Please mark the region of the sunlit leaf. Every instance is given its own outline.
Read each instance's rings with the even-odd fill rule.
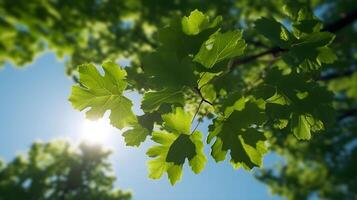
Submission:
[[[112,62],[104,62],[102,66],[105,73],[104,76],[100,74],[94,65],[90,64],[83,65],[79,67],[79,71],[80,77],[79,82],[82,86],[73,86],[71,96],[68,98],[74,108],[82,111],[87,108],[91,108],[86,112],[86,116],[91,119],[97,119],[102,117],[106,111],[110,110],[111,112],[109,119],[112,125],[118,128],[123,128],[137,121],[135,116],[131,109],[132,105],[131,101],[122,94],[127,85],[125,78],[126,74],[125,70],[121,69],[120,66]]]
[[[245,42],[242,38],[242,31],[233,31],[231,32],[221,33],[219,32],[214,34],[205,42],[202,45],[199,52],[196,55],[194,59],[195,61],[199,62],[206,67],[209,68],[213,67],[217,63],[225,59],[236,57],[242,55],[246,46]]]

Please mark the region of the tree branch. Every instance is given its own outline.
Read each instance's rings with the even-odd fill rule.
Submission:
[[[285,49],[283,49],[279,47],[276,47],[272,48],[262,52],[255,55],[251,55],[240,59],[234,60],[229,70],[230,71],[231,71],[237,66],[243,64],[248,63],[266,55],[273,54],[271,55],[276,55],[281,52],[288,51]]]
[[[355,10],[345,15],[341,18],[333,23],[327,25],[321,30],[331,32],[336,32],[340,30],[349,25],[357,19],[357,10]]]
[[[356,70],[349,70],[339,73],[334,73],[325,75],[318,78],[317,80],[328,81],[333,79],[340,78],[352,75],[355,71],[356,73]]]
[[[354,109],[350,109],[346,111],[342,114],[339,116],[338,116],[337,120],[340,121],[348,117],[355,116],[357,115],[357,108],[352,108]]]
[[[201,97],[202,101],[207,103],[212,106],[213,106],[213,103],[212,103],[204,98],[199,88],[198,87],[194,87],[194,91]]]
[[[191,124],[193,123],[198,113],[203,102],[203,100],[202,98],[195,113],[192,119]]]

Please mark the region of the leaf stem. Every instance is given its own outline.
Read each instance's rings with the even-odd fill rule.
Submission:
[[[194,87],[194,91],[200,96],[202,101],[209,104],[209,105],[213,106],[213,103],[212,103],[204,98],[199,88],[198,87]]]
[[[194,121],[194,120],[196,117],[198,113],[203,102],[202,98],[195,113],[191,121],[191,125]]]

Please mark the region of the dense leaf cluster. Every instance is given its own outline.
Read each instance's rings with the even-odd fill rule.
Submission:
[[[270,150],[282,156],[286,162],[283,166],[270,170],[265,168],[259,178],[270,185],[273,192],[292,199],[303,199],[315,194],[328,199],[354,199],[357,195],[355,166],[356,136],[355,132],[357,103],[356,52],[357,45],[355,21],[357,17],[355,0],[336,1],[332,0],[283,0],[269,1],[251,0],[233,1],[229,0],[145,1],[136,0],[120,1],[80,1],[69,5],[67,1],[45,1],[30,3],[19,3],[21,7],[15,7],[10,0],[0,0],[0,28],[7,33],[0,35],[0,62],[12,61],[16,64],[21,64],[32,59],[35,54],[47,48],[70,57],[70,71],[77,68],[77,64],[92,62],[98,64],[107,59],[102,65],[103,76],[93,64],[83,64],[78,68],[79,84],[73,87],[70,100],[75,109],[86,110],[87,117],[95,120],[109,110],[112,125],[120,129],[127,128],[123,135],[128,146],[137,146],[149,139],[156,143],[146,154],[153,159],[148,162],[149,176],[156,179],[167,173],[172,184],[176,183],[182,175],[182,168],[186,161],[197,174],[203,169],[207,159],[202,150],[205,145],[211,146],[211,155],[217,162],[225,160],[228,154],[232,166],[246,168],[261,167],[264,154]],[[124,93],[129,90],[143,94],[141,105],[144,115],[137,116],[131,111],[132,104]],[[123,56],[130,57],[132,66],[124,68],[117,66],[116,61]],[[195,126],[203,120],[210,123],[208,133],[199,133]]]
[[[235,168],[242,166],[246,169],[262,165],[262,157],[267,151],[267,137],[264,132],[287,129],[299,139],[311,139],[311,133],[324,130],[327,124],[333,123],[334,118],[325,115],[326,112],[333,113],[332,104],[332,94],[324,87],[315,82],[309,73],[319,69],[326,60],[321,58],[333,56],[332,62],[337,58],[329,46],[334,38],[333,33],[323,32],[318,28],[308,30],[296,28],[290,32],[274,19],[263,18],[256,21],[255,29],[283,50],[281,64],[268,66],[258,82],[250,86],[249,90],[243,91],[218,82],[226,78],[228,68],[233,66],[232,59],[243,55],[247,46],[241,30],[222,31],[220,27],[222,17],[212,18],[195,9],[187,17],[172,19],[169,25],[158,31],[159,45],[157,49],[142,56],[142,74],[146,81],[142,104],[144,115],[138,117],[150,118],[149,115],[161,115],[161,119],[151,117],[149,129],[132,114],[130,101],[121,95],[127,84],[125,71],[111,62],[103,63],[104,76],[100,75],[92,64],[84,65],[79,68],[81,86],[74,86],[70,100],[76,109],[92,108],[86,112],[88,117],[100,117],[109,109],[111,122],[116,128],[133,127],[123,134],[128,144],[137,146],[150,134],[153,141],[160,144],[149,149],[147,155],[156,158],[148,163],[150,178],[159,178],[166,170],[172,185],[181,177],[182,165],[188,160],[194,172],[199,172],[204,166],[206,159],[202,151],[202,135],[190,127],[201,108],[205,106],[213,119],[207,143],[215,139],[211,154],[217,162],[225,160],[226,154],[230,153],[230,161]],[[308,15],[300,17],[297,23],[314,17]],[[316,54],[304,53],[307,48]],[[189,104],[196,109],[188,109]],[[194,115],[188,114],[195,111]]]

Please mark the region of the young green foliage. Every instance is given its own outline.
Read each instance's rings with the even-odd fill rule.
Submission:
[[[210,37],[201,47],[199,52],[195,56],[194,60],[200,63],[204,66],[208,68],[212,68],[215,64],[223,60],[235,57],[242,55],[246,46],[245,42],[242,38],[242,31],[232,31],[230,32],[222,33],[218,32],[210,36]]]
[[[126,145],[129,146],[138,146],[143,142],[145,141],[146,137],[150,134],[148,130],[145,128],[139,125],[134,125],[133,128],[127,131],[122,134],[125,140]]]
[[[151,82],[158,88],[164,89],[164,87],[178,89],[182,88],[184,86],[190,87],[194,86],[196,82],[196,78],[193,73],[194,69],[194,65],[192,61],[187,57],[183,59],[178,58],[175,53],[163,51],[158,51],[148,55],[143,58],[143,67],[146,75],[152,77]]]
[[[215,120],[213,125],[210,126],[210,131],[207,142],[210,143],[213,138],[216,137],[216,141],[213,145],[211,154],[217,162],[224,160],[228,151],[230,151],[231,161],[232,165],[236,168],[243,167],[246,169],[250,169],[256,166],[261,166],[262,162],[262,157],[266,152],[265,141],[267,140],[263,133],[258,129],[265,121],[265,116],[263,112],[255,103],[247,102],[247,104],[243,98],[238,101],[232,106],[226,108],[224,117]]]
[[[334,34],[327,32],[320,32],[321,28],[318,21],[314,19],[310,19],[308,20],[301,16],[298,21],[294,24],[294,32],[292,33],[287,30],[283,25],[273,19],[263,18],[260,19],[255,22],[255,29],[275,45],[285,52],[283,58],[285,62],[293,67],[297,67],[301,70],[306,71],[311,71],[320,69],[322,63],[333,63],[337,58],[333,51],[328,47],[335,38]]]
[[[129,80],[133,89],[144,95],[140,105],[145,114],[137,117],[132,114],[130,102],[120,102],[114,99],[126,99],[122,94],[126,87],[126,73],[118,66],[103,64],[104,77],[91,65],[80,67],[80,86],[74,86],[70,100],[75,108],[80,110],[91,108],[86,115],[101,117],[106,110],[110,110],[112,124],[119,128],[127,127],[128,129],[123,135],[127,146],[139,146],[148,137],[158,145],[153,146],[147,151],[147,155],[152,158],[147,164],[150,178],[159,179],[166,172],[172,185],[181,179],[183,166],[187,159],[194,173],[199,173],[204,167],[207,160],[204,154],[203,134],[195,129],[191,131],[192,122],[200,121],[206,117],[213,120],[213,124],[209,126],[208,145],[214,140],[211,146],[211,155],[217,162],[225,160],[228,152],[230,156],[230,161],[234,168],[242,167],[247,170],[262,166],[263,155],[267,152],[268,132],[274,137],[274,133],[282,131],[290,133],[300,140],[307,140],[312,137],[312,133],[324,130],[333,123],[332,94],[314,80],[313,74],[318,72],[324,63],[333,63],[337,58],[330,46],[334,38],[333,33],[321,32],[321,23],[306,11],[295,13],[294,9],[287,8],[294,19],[290,30],[272,18],[260,18],[255,23],[255,30],[268,40],[263,40],[262,47],[269,43],[273,47],[269,50],[239,58],[248,51],[257,52],[251,46],[248,49],[241,30],[222,31],[221,24],[222,20],[220,16],[213,20],[202,12],[195,10],[181,19],[177,18],[172,19],[168,26],[158,30],[158,39],[157,48],[139,56],[141,69],[138,76],[128,77],[136,80]],[[128,108],[121,110],[116,109],[122,107]],[[239,64],[243,65],[236,69]]]
[[[141,108],[142,108],[144,112],[152,112],[158,110],[162,104],[172,104],[176,103],[182,105],[184,105],[184,99],[183,92],[180,90],[165,88],[165,89],[158,91],[145,93],[142,101]]]
[[[79,66],[79,72],[80,78],[79,80],[80,86],[73,86],[71,95],[69,100],[74,108],[81,111],[87,108],[91,108],[86,112],[86,116],[90,119],[97,119],[102,117],[107,110],[111,110],[110,117],[110,123],[114,126],[120,129],[131,125],[137,122],[136,116],[134,114],[131,109],[132,105],[131,101],[122,94],[128,84],[125,79],[126,75],[125,70],[121,69],[120,66],[112,62],[103,62],[102,67],[105,73],[103,77],[92,63]]]
[[[299,74],[293,73],[285,75],[280,71],[276,69],[272,69],[267,75],[264,82],[265,86],[272,86],[275,92],[262,98],[266,100],[266,112],[270,122],[273,127],[281,129],[290,127],[292,133],[299,139],[311,139],[311,132],[317,132],[325,129],[324,124],[332,124],[334,120],[333,110],[331,104],[333,96],[327,89],[318,85],[318,84],[311,81],[305,80],[303,76]]]
[[[131,107],[130,101],[116,101],[122,92],[107,90],[107,85],[101,88],[100,81],[88,87],[83,84],[75,89],[73,105],[77,108],[87,110],[88,117],[99,118],[106,110],[120,116],[113,119],[117,127],[124,127],[128,129],[123,135],[128,146],[138,146],[155,130],[164,129],[163,138],[170,138],[176,130],[165,130],[177,122],[176,128],[181,129],[191,120],[172,120],[168,124],[160,119],[177,106],[184,107],[186,112],[196,113],[194,122],[209,119],[214,121],[209,138],[216,140],[212,148],[212,156],[217,160],[223,160],[228,152],[247,168],[259,165],[265,141],[260,135],[269,133],[270,149],[286,157],[287,164],[280,169],[274,168],[268,176],[267,183],[274,186],[271,190],[289,199],[307,199],[313,197],[324,199],[356,199],[356,145],[351,145],[356,138],[356,101],[357,97],[356,50],[356,4],[355,0],[334,1],[330,0],[290,0],[268,1],[251,0],[169,1],[108,0],[102,1],[50,1],[9,0],[0,2],[0,68],[8,63],[23,65],[30,62],[42,52],[49,50],[67,61],[67,73],[73,75],[79,63],[99,63],[106,59],[118,60],[123,57],[130,57],[132,66],[126,68],[128,85],[127,89],[143,94],[142,108],[145,113],[134,120],[116,119],[127,115],[116,107]],[[181,134],[173,139],[166,156],[165,163],[174,163],[175,167],[169,170],[170,176],[177,179],[181,173],[174,173],[186,158],[191,162],[195,161],[193,138],[201,134]],[[250,121],[250,127],[232,131],[245,119],[245,115],[235,119],[239,115],[247,114],[244,107],[247,102],[254,104],[267,119],[261,125],[258,117]],[[194,10],[182,18],[175,15]],[[219,16],[214,19],[214,14],[222,14],[225,19]],[[243,27],[244,33],[238,30],[234,27]],[[238,99],[245,95],[244,104]],[[197,167],[204,162],[197,159]],[[282,70],[274,75],[276,67]],[[48,192],[35,192],[40,196]],[[244,39],[248,46],[243,49]],[[4,199],[19,199],[11,196]],[[205,14],[194,8],[205,10]],[[168,25],[161,29],[164,22]],[[6,194],[13,195],[18,193],[12,192]],[[325,86],[335,93],[327,91]],[[256,109],[247,109],[253,113]],[[336,109],[338,117],[333,114]],[[336,117],[337,124],[332,123]],[[112,99],[106,97],[113,94]]]
[[[291,44],[295,39],[293,35],[282,25],[278,22],[273,19],[269,18],[261,18],[255,22],[255,29],[275,45],[281,48],[289,48]]]
[[[153,131],[152,140],[161,145],[153,146],[147,151],[147,155],[153,158],[152,160],[148,161],[149,177],[154,179],[158,179],[166,172],[171,183],[173,185],[179,180],[181,179],[182,173],[182,167],[186,159],[188,160],[192,170],[196,173],[199,173],[204,167],[207,160],[203,151],[202,133],[198,131],[190,132],[191,121],[193,116],[185,111],[180,107],[175,109],[173,113],[169,113],[161,116],[164,122],[163,127],[165,131]]]
[[[182,22],[182,29],[185,34],[190,35],[196,35],[203,31],[203,30],[216,27],[220,22],[221,24],[222,18],[220,17],[215,18],[211,23],[209,17],[205,15],[201,12],[196,9],[197,10],[192,11],[188,17],[184,16],[182,19],[181,24]]]
[[[150,135],[154,127],[155,122],[159,122],[160,120],[160,115],[156,113],[147,113],[145,114],[137,117],[138,119],[138,123],[133,125],[132,125],[131,129],[130,129],[126,131],[122,134],[125,140],[126,145],[129,146],[140,146],[141,143],[145,141],[147,136]]]

